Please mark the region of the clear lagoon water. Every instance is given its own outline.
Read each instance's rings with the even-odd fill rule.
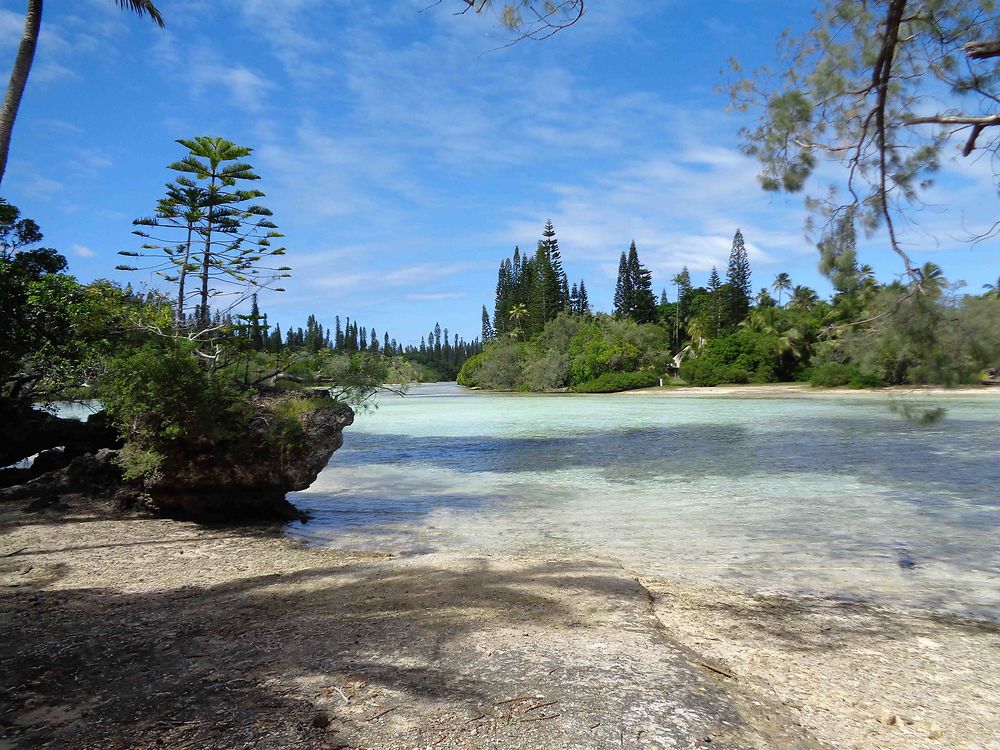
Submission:
[[[615,559],[642,574],[763,591],[831,596],[1000,618],[1000,399],[993,395],[949,395],[938,402],[948,409],[943,421],[920,427],[891,410],[891,398],[867,395],[787,395],[740,397],[725,395],[537,395],[472,392],[449,383],[415,387],[405,398],[383,397],[375,413],[359,414],[339,450],[311,488],[288,498],[314,516],[307,524],[291,526],[288,533],[315,543],[409,555],[437,552],[477,555],[597,556]]]

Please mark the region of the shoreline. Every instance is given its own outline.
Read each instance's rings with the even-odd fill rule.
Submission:
[[[987,395],[1000,396],[1000,387],[979,385],[970,385],[947,388],[939,386],[892,386],[881,388],[852,389],[847,387],[829,388],[817,387],[804,383],[775,383],[744,385],[733,384],[710,387],[684,386],[666,386],[620,392],[623,395],[712,395],[735,396],[789,396],[892,397],[946,397],[981,396]]]
[[[569,390],[544,392],[498,391],[460,386],[465,392],[498,395],[549,396],[573,396],[588,397],[611,396],[679,396],[722,397],[802,396],[809,397],[823,396],[846,397],[956,397],[983,396],[1000,397],[1000,386],[968,385],[951,387],[935,386],[890,386],[879,388],[852,389],[845,386],[833,388],[813,386],[807,383],[794,383],[747,384],[728,384],[710,387],[679,385],[668,385],[605,393],[577,393]]]
[[[0,641],[8,668],[0,678],[0,718],[6,726],[0,749],[30,746],[330,748],[522,748],[710,746],[728,748],[990,748],[1000,729],[1000,625],[817,599],[769,596],[644,577],[610,560],[432,555],[409,558],[304,546],[272,528],[235,529],[119,514],[82,496],[68,496],[55,506],[21,501],[0,504]]]

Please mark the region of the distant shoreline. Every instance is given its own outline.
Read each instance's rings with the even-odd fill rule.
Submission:
[[[817,387],[804,383],[775,383],[770,384],[736,385],[723,385],[712,387],[686,386],[666,386],[619,392],[619,395],[646,395],[669,396],[675,395],[722,396],[858,396],[862,397],[883,396],[899,397],[904,396],[923,396],[944,397],[989,395],[1000,397],[1000,387],[993,386],[969,385],[950,388],[939,386],[893,386],[881,388],[852,389],[847,387],[829,388]]]
[[[768,384],[730,384],[711,387],[701,386],[663,386],[605,393],[579,393],[570,390],[542,392],[503,391],[459,386],[469,392],[504,395],[549,396],[564,396],[568,395],[585,397],[606,396],[655,396],[659,397],[680,396],[719,397],[807,396],[870,397],[962,397],[987,395],[1000,398],[1000,386],[966,385],[953,387],[933,386],[889,386],[881,388],[852,389],[847,387],[816,387],[806,383],[772,383]],[[423,383],[419,385],[434,385],[440,383]]]

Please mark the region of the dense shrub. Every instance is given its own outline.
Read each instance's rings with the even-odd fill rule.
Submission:
[[[483,353],[467,360],[458,376],[459,385],[496,390],[552,391],[580,385],[597,379],[607,373],[634,373],[640,370],[663,373],[670,359],[670,335],[663,327],[653,324],[638,324],[631,320],[619,320],[604,314],[588,317],[574,316],[564,312],[546,324],[543,330],[529,342],[519,342],[506,337],[489,344]]]
[[[126,443],[122,456],[127,476],[134,478],[151,473],[158,467],[167,453],[179,450],[190,451],[237,440],[248,433],[249,400],[231,384],[215,377],[198,363],[191,344],[164,338],[126,351],[109,361],[107,372],[101,381],[98,395]]]
[[[479,371],[486,359],[486,352],[482,352],[471,357],[464,362],[457,376],[457,384],[468,387],[479,387],[479,382],[478,377]]]
[[[780,365],[780,359],[776,337],[744,330],[708,341],[697,357],[686,359],[681,366],[680,376],[691,385],[713,386],[725,383],[761,383],[774,382]]]
[[[691,385],[710,387],[728,383],[747,383],[748,379],[746,373],[726,365],[708,361],[701,358],[690,358],[683,362],[680,369],[680,375],[683,380]]]
[[[828,362],[809,369],[808,374],[808,382],[814,386],[821,387],[831,387],[848,386],[852,388],[864,388],[885,386],[884,381],[876,374],[863,372],[859,366],[852,364],[833,362]]]
[[[524,368],[523,388],[529,391],[542,392],[563,389],[569,381],[569,356],[565,351],[553,350],[546,350],[538,357],[530,358]]]
[[[478,387],[492,390],[509,391],[517,390],[521,387],[524,375],[524,365],[527,357],[526,344],[509,340],[497,341],[486,351],[467,360],[459,374],[458,383],[469,387]]]
[[[607,372],[594,379],[577,385],[574,390],[581,393],[609,393],[650,387],[659,385],[659,377],[652,372]]]

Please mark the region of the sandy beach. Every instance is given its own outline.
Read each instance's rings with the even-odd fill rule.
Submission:
[[[638,395],[657,395],[668,396],[675,395],[713,397],[727,396],[744,398],[749,397],[780,397],[787,396],[842,397],[861,398],[865,397],[888,398],[910,397],[915,398],[931,397],[940,398],[971,396],[987,396],[1000,397],[1000,387],[975,385],[946,388],[938,386],[899,386],[863,389],[814,387],[806,383],[775,383],[769,384],[735,385],[722,385],[714,387],[668,386],[620,392],[621,396]]]
[[[271,529],[239,530],[118,514],[85,497],[69,496],[53,507],[14,501],[0,506],[0,640],[5,668],[0,675],[0,748],[667,748],[997,748],[1000,734],[1000,628],[996,625],[828,601],[766,597],[644,578],[608,559],[455,558],[441,554],[403,558],[304,547]]]

